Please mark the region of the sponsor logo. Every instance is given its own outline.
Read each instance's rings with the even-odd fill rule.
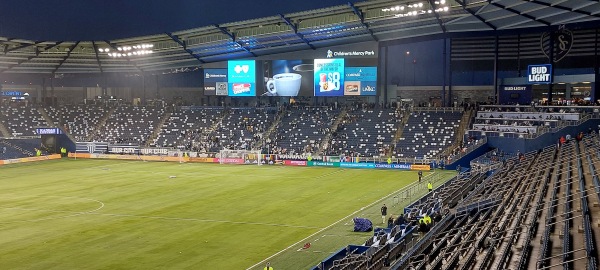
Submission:
[[[225,78],[228,76],[225,74],[214,74],[206,73],[205,76],[206,79],[215,78]]]
[[[540,39],[542,50],[544,54],[547,58],[550,58],[550,51],[551,47],[555,48],[554,49],[553,62],[558,62],[564,58],[570,51],[573,46],[574,41],[574,37],[572,32],[564,28],[554,32],[554,40],[550,40],[551,36],[550,32],[543,33]],[[550,42],[554,42],[553,46],[550,46]]]
[[[358,84],[347,84],[345,87],[345,91],[348,92],[357,92],[359,91],[359,87]]]
[[[551,75],[552,69],[552,65],[548,64],[543,64],[545,65],[529,65],[528,68],[528,82],[533,83],[547,84],[551,83],[552,80]]]
[[[237,65],[234,67],[234,71],[238,74],[242,73],[242,72],[246,74],[246,72],[247,74],[250,68],[249,65]]]
[[[249,93],[251,90],[251,84],[247,83],[234,83],[233,86],[233,93],[237,95],[240,94],[245,93]]]
[[[329,58],[337,57],[356,56],[362,56],[360,57],[369,56],[375,56],[375,51],[371,50],[359,51],[334,51],[328,50],[327,53],[326,57]]]

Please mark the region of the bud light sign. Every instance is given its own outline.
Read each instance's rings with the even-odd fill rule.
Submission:
[[[529,65],[528,68],[528,82],[532,84],[548,84],[552,83],[552,77],[551,79],[552,69],[552,65],[550,64],[546,64],[542,65]]]

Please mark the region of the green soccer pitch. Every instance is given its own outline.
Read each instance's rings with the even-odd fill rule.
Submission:
[[[369,218],[377,225],[382,225],[379,211],[380,203],[392,201],[387,196],[416,180],[418,172],[330,168],[168,163],[154,162],[98,160],[63,160],[0,167],[0,268],[5,269],[246,269],[251,268],[262,269],[265,260],[269,260],[275,269],[308,269],[346,245],[362,243],[372,233],[353,233],[351,218],[355,215]],[[402,206],[390,207],[392,215],[400,212]],[[450,178],[453,172],[446,172],[445,177]],[[299,248],[307,243],[311,246],[305,249]]]

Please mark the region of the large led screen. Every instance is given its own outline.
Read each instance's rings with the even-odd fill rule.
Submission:
[[[254,60],[237,60],[235,61],[228,61],[228,90],[229,96],[235,97],[244,96],[256,96],[256,65]]]
[[[227,82],[228,78],[227,73],[227,69],[204,69],[204,94],[209,96],[213,95],[228,96],[228,84]]]
[[[311,96],[313,93],[313,60],[272,60],[272,61],[263,61],[264,81],[264,86],[262,96],[286,96],[290,97],[299,96]]]
[[[376,96],[377,78],[377,67],[345,67],[344,94],[346,96],[362,95],[363,96]]]
[[[345,63],[344,59],[314,59],[314,96],[344,96],[344,63]]]

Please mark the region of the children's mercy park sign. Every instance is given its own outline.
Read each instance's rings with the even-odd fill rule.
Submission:
[[[534,84],[548,84],[552,83],[552,76],[551,78],[552,70],[552,65],[550,64],[545,64],[541,65],[529,65],[528,68],[528,82]]]

